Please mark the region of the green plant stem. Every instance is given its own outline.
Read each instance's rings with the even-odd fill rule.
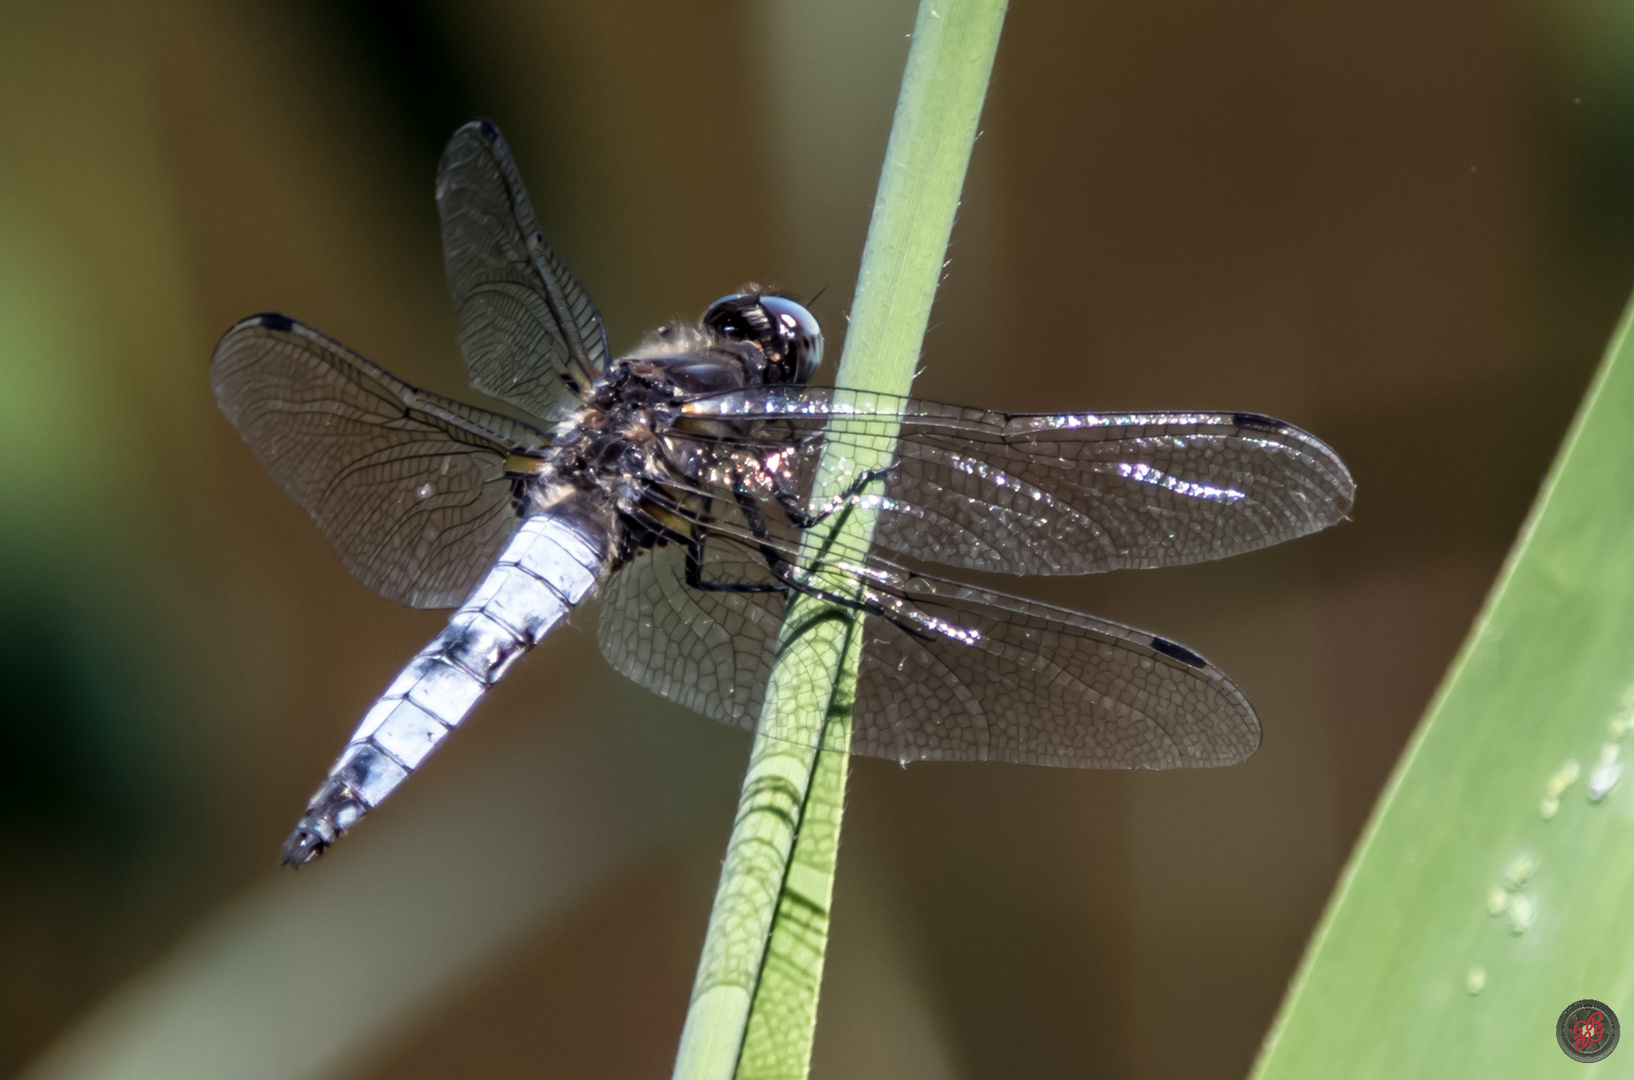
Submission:
[[[788,606],[779,649],[706,936],[674,1074],[677,1080],[726,1080],[734,1075],[805,1077],[808,1067],[826,939],[846,767],[845,755],[808,749],[820,730],[825,748],[849,747],[851,705],[861,644],[861,624],[844,609],[797,593]],[[872,217],[837,383],[855,390],[904,395],[910,388],[941,270],[1002,25],[1006,0],[921,0]],[[841,490],[850,476],[889,464],[889,438],[879,453],[825,451],[814,494],[820,499]],[[861,510],[833,515],[833,528],[812,530],[805,547],[808,558],[833,539],[865,547],[873,534],[873,514]]]
[[[1462,651],[1395,771],[1323,917],[1253,1073],[1258,1078],[1580,1076],[1582,1067],[1557,1050],[1553,1025],[1562,1008],[1582,997],[1600,998],[1627,1019],[1634,1016],[1634,954],[1628,947],[1629,898],[1634,897],[1634,788],[1620,776],[1622,754],[1634,729],[1634,426],[1634,308],[1631,304],[1544,487]]]

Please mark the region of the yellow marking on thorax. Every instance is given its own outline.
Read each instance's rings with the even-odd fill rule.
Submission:
[[[671,425],[672,429],[678,432],[720,437],[727,437],[733,433],[732,423],[712,418],[682,415],[675,419]]]
[[[691,523],[668,509],[657,506],[649,502],[642,502],[641,507],[642,512],[662,526],[683,537],[689,536],[691,528]]]
[[[518,454],[512,454],[507,457],[504,466],[504,472],[508,475],[541,475],[548,471],[548,465],[544,459]]]

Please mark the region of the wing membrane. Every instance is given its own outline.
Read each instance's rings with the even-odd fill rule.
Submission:
[[[214,354],[210,375],[219,405],[269,473],[310,513],[350,571],[372,590],[395,602],[422,608],[454,607],[472,590],[517,524],[504,462],[511,451],[544,447],[546,436],[522,423],[410,387],[339,343],[286,316],[269,314],[247,317],[224,335]]]
[[[893,591],[896,618],[868,615],[855,711],[867,720],[854,733],[853,752],[898,760],[1001,761],[1056,766],[1155,769],[1228,766],[1250,757],[1260,742],[1259,722],[1247,700],[1223,672],[1182,646],[1121,624],[987,590],[911,574]]]
[[[459,314],[459,342],[472,386],[542,418],[553,421],[578,404],[577,397],[605,368],[609,349],[600,314],[586,292],[544,238],[505,139],[490,121],[478,120],[461,127],[450,140],[439,167],[436,191],[443,227],[444,256],[449,286]]]
[[[853,587],[869,597],[851,752],[894,760],[994,761],[1095,768],[1209,767],[1233,764],[1251,755],[1259,744],[1259,723],[1246,699],[1222,672],[1182,646],[1112,622],[994,592],[906,573],[876,561],[863,575],[852,576]],[[701,591],[687,585],[685,548],[674,544],[645,553],[610,581],[598,634],[603,653],[616,669],[649,690],[714,719],[753,731],[758,721],[786,604],[782,593]],[[715,578],[724,581],[735,563],[751,578],[765,573],[755,541],[716,536]],[[816,746],[820,731],[803,736]]]
[[[616,670],[645,688],[698,713],[747,730],[756,728],[775,653],[775,644],[785,609],[781,593],[701,591],[686,584],[686,550],[674,544],[648,551],[611,578],[603,590],[598,639],[603,654]],[[765,570],[745,564],[745,576]]]
[[[1243,553],[1320,530],[1344,518],[1353,500],[1354,483],[1339,457],[1324,443],[1293,425],[1251,413],[1205,412],[1010,414],[844,390],[773,386],[702,398],[686,404],[672,436],[698,462],[693,471],[720,486],[725,476],[749,477],[763,489],[780,484],[805,496],[824,447],[891,456],[896,468],[856,498],[879,511],[876,546],[941,565],[1013,574],[1069,574],[1181,565]],[[700,422],[716,418],[732,421],[730,435],[711,433]]]

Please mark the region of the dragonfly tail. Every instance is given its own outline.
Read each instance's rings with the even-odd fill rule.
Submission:
[[[417,654],[367,712],[283,848],[283,863],[296,868],[313,860],[407,779],[522,654],[541,640],[595,589],[606,559],[606,545],[576,518],[548,511],[525,520],[495,566],[438,637]]]

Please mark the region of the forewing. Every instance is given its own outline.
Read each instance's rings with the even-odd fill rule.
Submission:
[[[864,647],[854,711],[853,753],[899,761],[1005,761],[1069,767],[1124,768],[1206,767],[1233,764],[1251,755],[1259,744],[1259,723],[1245,698],[1223,673],[1181,645],[1108,621],[998,593],[911,574],[877,562],[857,576],[828,566],[827,579],[866,597]],[[605,593],[598,640],[613,666],[641,685],[696,712],[752,731],[758,722],[786,605],[780,593],[703,591],[687,585],[685,550],[675,545],[644,554],[613,578]],[[720,587],[739,566],[745,584],[759,584],[767,575],[752,540],[713,537],[719,552],[707,565],[709,581]]]
[[[420,608],[457,606],[475,586],[518,522],[504,465],[511,450],[542,448],[546,436],[527,425],[413,388],[337,342],[286,316],[267,313],[242,320],[220,340],[212,360],[211,377],[219,405],[268,472],[310,513],[352,574],[388,600]]]
[[[1354,483],[1337,453],[1300,428],[1259,414],[1222,412],[1011,414],[842,390],[773,386],[702,398],[684,406],[676,441],[690,444],[693,457],[718,462],[714,474],[756,477],[762,489],[779,483],[806,494],[824,449],[888,455],[893,471],[856,497],[879,512],[876,546],[931,563],[1014,574],[1068,574],[1181,565],[1239,554],[1317,531],[1345,518],[1354,497]],[[730,436],[710,434],[706,420],[729,420]]]
[[[545,240],[508,147],[496,126],[480,119],[464,125],[451,137],[439,167],[436,194],[442,220],[445,263],[450,290],[459,314],[459,342],[472,386],[542,418],[555,420],[579,404],[578,395],[604,370],[609,352],[601,316],[584,289]]]

